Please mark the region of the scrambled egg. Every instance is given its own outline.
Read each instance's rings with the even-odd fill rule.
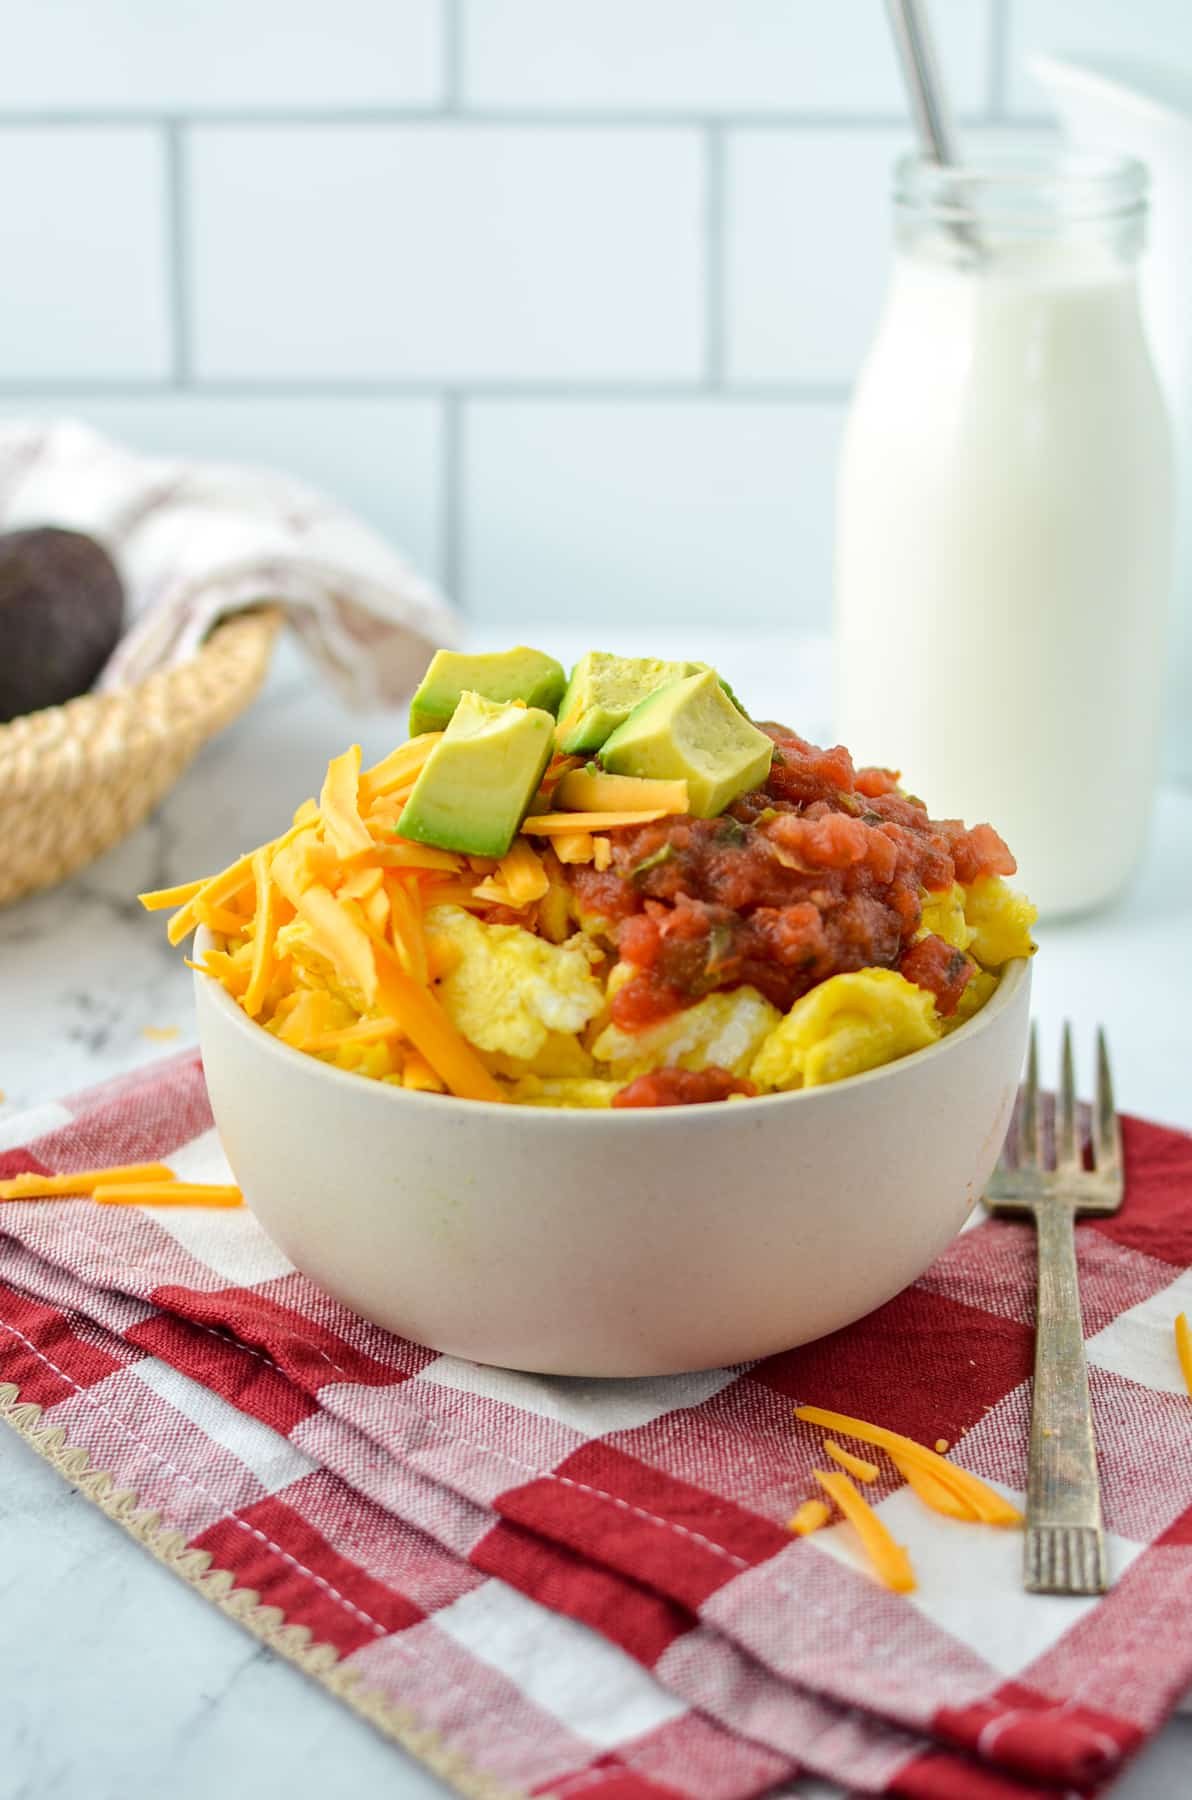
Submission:
[[[965,890],[965,918],[972,931],[971,943],[966,947],[983,967],[996,970],[1012,959],[1031,955],[1034,947],[1029,933],[1037,917],[1037,910],[1025,896],[1013,891],[999,876],[980,878]]]
[[[172,906],[171,942],[207,925],[220,946],[204,949],[201,966],[256,1021],[286,1045],[339,1068],[416,1091],[545,1107],[607,1108],[639,1077],[654,1077],[626,1103],[681,1104],[703,1091],[735,1090],[729,1100],[835,1082],[921,1050],[972,1019],[994,994],[1006,963],[1030,955],[1035,908],[998,877],[890,898],[891,939],[855,919],[863,955],[900,956],[909,912],[921,947],[903,966],[939,990],[917,985],[892,968],[869,966],[823,980],[782,1015],[755,986],[714,992],[684,1005],[720,953],[718,914],[671,922],[658,941],[666,953],[626,1011],[647,1012],[656,998],[681,1008],[635,1032],[616,1026],[617,995],[643,973],[613,946],[638,954],[651,944],[652,893],[588,879],[563,865],[591,862],[596,877],[617,866],[606,830],[666,816],[690,797],[633,777],[584,773],[580,757],[555,757],[553,766],[575,790],[557,814],[553,777],[542,799],[552,816],[513,836],[505,855],[481,857],[402,837],[397,828],[437,757],[437,734],[423,733],[362,774],[359,745],[330,760],[321,793],[298,807],[292,828],[210,878],[140,896],[149,910]],[[783,817],[769,807],[756,815],[778,860],[807,873],[824,864],[807,894],[825,915],[852,889],[839,872],[859,858],[861,877],[896,874],[895,847],[870,830],[874,815],[844,798],[829,818]],[[706,839],[685,826],[637,870],[678,855],[670,898],[719,902],[765,890],[736,882],[722,860],[752,840],[728,817]],[[821,965],[805,920],[788,919],[771,934],[764,921],[754,953],[795,963],[779,980],[747,961],[719,965],[725,975],[746,968],[784,1001]],[[986,866],[1013,866],[987,854],[973,837]],[[750,948],[728,929],[728,949]],[[829,780],[831,751],[814,779]]]
[[[519,1078],[510,1089],[510,1098],[517,1103],[546,1108],[602,1109],[611,1107],[612,1098],[622,1084],[616,1081],[591,1078],[569,1078],[547,1079],[531,1074]]]
[[[530,1062],[545,1049],[552,1033],[579,1034],[604,1006],[604,988],[593,973],[593,964],[601,959],[600,952],[581,933],[558,945],[514,925],[485,924],[457,906],[443,905],[428,910],[425,922],[428,943],[439,961],[450,965],[437,986],[438,996],[456,1028],[478,1048]]]
[[[552,1030],[532,1057],[520,1057],[498,1052],[482,1052],[482,1059],[492,1074],[511,1079],[529,1075],[554,1080],[583,1080],[597,1073],[594,1060],[578,1036]]]
[[[995,971],[1013,958],[1030,956],[1034,950],[1029,931],[1037,916],[1036,908],[997,876],[981,879],[967,888],[956,882],[948,889],[924,895],[920,936],[935,934],[967,954],[970,976],[953,1014],[941,1022],[946,1035],[971,1019],[988,1001],[998,986]]]
[[[747,1076],[757,1051],[778,1024],[782,1015],[751,986],[730,991],[712,993],[689,1007],[639,1031],[627,1032],[611,1024],[601,1032],[591,1049],[598,1062],[608,1064],[621,1085],[639,1075],[664,1066],[675,1066],[694,1071],[715,1065],[739,1076]]]
[[[514,925],[484,924],[458,906],[442,905],[427,913],[425,929],[441,974],[436,990],[454,1025],[480,1050],[490,1071],[507,1082],[511,1100],[535,1107],[606,1108],[619,1088],[643,1073],[669,1066],[698,1071],[713,1065],[750,1079],[762,1093],[826,1084],[882,1065],[933,1043],[977,1013],[997,988],[996,970],[1012,958],[1030,954],[1035,909],[997,877],[923,896],[922,933],[935,933],[968,955],[973,971],[955,1015],[941,1020],[931,994],[892,970],[874,967],[829,978],[800,999],[784,1017],[752,987],[717,992],[641,1031],[627,1032],[607,1021],[608,999],[634,972],[622,962],[600,971],[601,953],[583,931],[557,944]],[[340,1023],[342,1003],[326,970],[302,943],[301,928],[290,927],[294,940],[288,947],[310,984],[330,987],[332,993],[307,997],[281,1031],[299,1038],[313,1025]],[[382,1075],[386,1051],[381,1046],[353,1053],[353,1061]]]
[[[454,904],[432,908],[425,917],[427,940],[440,975],[435,989],[454,1026],[475,1046],[516,1103],[539,1107],[607,1108],[620,1088],[638,1076],[666,1066],[698,1071],[714,1065],[753,1082],[762,1093],[832,1083],[923,1048],[976,1015],[997,988],[997,971],[1012,958],[1030,955],[1035,908],[998,877],[923,896],[921,935],[932,932],[966,953],[973,971],[954,1015],[941,1020],[931,994],[890,969],[870,968],[829,978],[796,1002],[785,1018],[752,987],[715,993],[641,1031],[627,1032],[608,1022],[608,999],[635,973],[630,965],[607,960],[584,930],[558,944],[515,925],[486,924]],[[360,996],[346,989],[300,919],[278,930],[277,946],[292,972],[290,990],[278,1001],[267,1028],[289,1043],[376,1079],[441,1089],[442,1084],[405,1046],[354,1039],[350,1028],[364,1009]]]
[[[960,883],[953,883],[951,888],[928,893],[923,901],[921,931],[925,935],[934,933],[956,948],[967,952],[974,939],[975,929],[966,916],[966,890]]]
[[[300,988],[278,1003],[269,1026],[282,1041],[303,1049],[309,1039],[325,1032],[345,1029],[355,1022],[357,1014],[346,1000],[322,988]]]
[[[817,1086],[863,1072],[928,1045],[939,1038],[943,1030],[930,993],[889,969],[870,968],[833,976],[799,999],[768,1037],[752,1063],[751,1078],[760,1089],[785,1090],[803,1086]]]
[[[351,1009],[350,1017],[365,1009],[364,998],[355,990],[347,989],[341,984],[334,965],[328,957],[316,947],[310,926],[297,917],[278,929],[275,942],[279,960],[289,959],[296,984],[301,987],[325,991],[342,998]]]
[[[969,979],[953,1014],[943,1021],[943,1030],[946,1035],[975,1015],[987,1002],[996,990],[998,983],[996,975],[981,969],[973,962]]]

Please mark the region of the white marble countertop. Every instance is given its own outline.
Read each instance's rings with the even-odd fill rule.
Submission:
[[[285,1795],[290,1800],[383,1791],[419,1800],[447,1791],[328,1696],[191,1595],[8,1433],[0,1433],[0,1800],[142,1800]],[[354,719],[321,691],[287,646],[254,710],[207,749],[152,822],[66,887],[0,911],[0,1128],[17,1110],[176,1050],[193,1039],[189,973],[131,896],[224,864],[236,849],[263,840],[303,794],[317,789],[327,757],[355,736],[375,758],[402,732],[400,719]],[[1048,1044],[1069,1015],[1087,1042],[1098,1017],[1111,1029],[1123,1108],[1192,1128],[1192,793],[1163,794],[1148,862],[1126,902],[1098,918],[1041,929],[1034,1006]],[[823,646],[726,638],[697,647],[764,711],[795,718],[810,737],[826,731],[826,664]],[[1192,1755],[1192,1717],[1174,1720],[1114,1791],[1124,1800],[1187,1800]],[[547,628],[538,635],[566,654],[577,635]],[[176,1030],[167,1042],[145,1035]]]

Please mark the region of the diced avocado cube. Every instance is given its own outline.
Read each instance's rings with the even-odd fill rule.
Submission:
[[[706,818],[718,815],[739,795],[764,783],[769,773],[774,746],[770,738],[751,724],[736,708],[711,668],[670,684],[647,697],[605,741],[600,760],[609,772],[653,778],[687,780],[690,814]]]
[[[562,665],[541,651],[523,645],[501,653],[470,654],[441,649],[435,654],[412,701],[409,720],[410,736],[444,729],[455,712],[463,691],[469,691],[496,702],[519,701],[555,714],[567,683]]]
[[[716,671],[721,686],[738,711],[748,718],[749,713],[725,677]],[[706,670],[712,666],[699,662],[689,664],[687,672],[692,674]]]
[[[573,669],[558,710],[558,738],[560,748],[569,755],[600,749],[612,731],[625,721],[637,705],[660,688],[695,672],[698,665],[688,661],[670,661],[648,658],[626,658],[594,651],[584,655]]]
[[[554,748],[554,719],[549,712],[515,702],[495,702],[465,689],[441,740],[432,749],[397,823],[398,835],[423,843],[468,854],[500,857],[507,853],[535,795]]]

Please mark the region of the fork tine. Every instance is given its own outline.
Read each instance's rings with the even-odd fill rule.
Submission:
[[[1021,1167],[1038,1167],[1040,1162],[1038,1103],[1038,1053],[1036,1024],[1032,1021],[1031,1026],[1019,1132],[1018,1161]]]
[[[1070,1022],[1065,1021],[1062,1041],[1060,1086],[1058,1094],[1055,1138],[1056,1144],[1056,1169],[1070,1172],[1083,1167],[1077,1125],[1074,1062]]]
[[[1094,1119],[1094,1144],[1095,1164],[1098,1174],[1114,1178],[1120,1174],[1122,1159],[1121,1133],[1116,1111],[1107,1044],[1104,1028],[1099,1026],[1097,1033],[1097,1059]]]

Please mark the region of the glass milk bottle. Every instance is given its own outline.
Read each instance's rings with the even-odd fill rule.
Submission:
[[[838,734],[860,760],[899,766],[907,790],[923,796],[934,816],[993,821],[1019,859],[1021,884],[1047,915],[1085,911],[1117,893],[1131,874],[1143,841],[1155,779],[1172,530],[1172,460],[1168,426],[1140,321],[1135,265],[1143,242],[1146,176],[1137,162],[1091,157],[1001,156],[950,171],[910,156],[896,170],[896,254],[886,307],[856,390],[842,449],[837,498],[836,662]]]

